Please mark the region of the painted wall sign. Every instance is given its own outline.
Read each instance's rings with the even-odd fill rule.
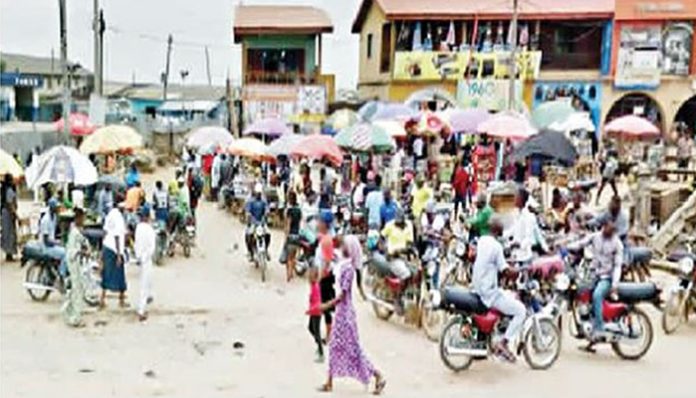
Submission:
[[[629,89],[646,88],[656,88],[660,82],[660,60],[662,47],[661,24],[652,25],[625,25],[621,27],[620,32],[616,74],[614,83],[616,87]]]
[[[458,82],[456,99],[459,105],[465,108],[470,108],[481,107],[493,111],[498,111],[506,109],[508,103],[510,82],[506,80],[484,79],[474,79],[472,80],[461,80]],[[517,104],[522,102],[522,84],[517,80],[515,90]]]
[[[506,78],[509,72],[510,57],[511,53],[507,51],[483,52],[472,53],[468,51],[454,52],[410,51],[397,51],[394,56],[395,61],[392,75],[395,80],[409,80],[413,81],[426,80],[454,80],[470,78],[476,79],[489,78]],[[517,70],[521,78],[525,80],[538,78],[542,55],[540,51],[522,51],[517,54]]]
[[[693,28],[692,24],[681,22],[676,23],[670,23],[666,25],[663,31],[662,42],[662,73],[666,74],[686,76],[689,75],[689,69],[693,55],[692,52]]]
[[[304,86],[257,84],[250,84],[242,87],[243,113],[244,121],[248,124],[265,117],[276,117],[289,120],[293,116],[307,111],[309,115],[324,114],[327,104],[326,87],[319,85],[308,85]]]

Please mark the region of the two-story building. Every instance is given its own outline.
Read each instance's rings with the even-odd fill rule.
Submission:
[[[322,50],[322,34],[333,32],[333,26],[328,16],[322,9],[306,6],[266,5],[240,5],[235,8],[234,25],[234,42],[241,45],[242,79],[242,111],[244,123],[249,123],[259,118],[273,116],[287,119],[299,114],[320,115],[325,112],[328,100],[333,96],[333,76],[323,75],[321,66]]]

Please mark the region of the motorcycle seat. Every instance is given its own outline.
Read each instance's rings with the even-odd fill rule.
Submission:
[[[477,294],[465,288],[459,287],[451,286],[445,288],[443,294],[442,307],[447,308],[453,308],[461,311],[465,311],[480,314],[487,313],[488,309]]]
[[[102,240],[106,234],[106,233],[103,229],[99,228],[84,228],[83,230],[83,234],[90,242],[91,243]]]
[[[617,286],[617,291],[620,301],[627,303],[634,303],[642,301],[646,301],[654,299],[659,293],[657,286],[651,282],[634,283],[628,282],[622,282]]]
[[[696,261],[696,253],[690,253],[687,251],[682,249],[680,250],[676,250],[670,253],[667,258],[668,261],[677,262],[678,262],[684,258],[691,258],[695,263]]]
[[[531,267],[533,272],[539,272],[542,278],[546,278],[551,275],[557,273],[564,271],[564,264],[563,259],[559,256],[544,256],[538,258],[533,261]]]
[[[631,264],[641,264],[649,262],[652,258],[652,250],[648,247],[631,247],[629,250],[630,254]]]

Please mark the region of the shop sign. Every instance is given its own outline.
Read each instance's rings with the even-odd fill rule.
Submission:
[[[474,108],[479,107],[487,109],[491,111],[498,111],[506,109],[508,105],[510,82],[506,80],[484,79],[472,79],[470,80],[460,80],[458,83],[456,96],[458,104],[462,107],[467,108]],[[522,103],[522,85],[520,81],[516,81],[515,93],[516,95],[515,103]]]
[[[37,88],[43,86],[43,79],[41,76],[31,75],[26,75],[19,73],[0,73],[0,86],[25,87],[32,87]]]
[[[427,80],[456,80],[464,78],[480,79],[485,78],[507,78],[509,69],[511,53],[507,51],[481,52],[472,53],[468,51],[454,52],[396,51],[392,77],[396,80],[408,80],[412,81]],[[541,61],[541,51],[523,51],[516,54],[519,76],[525,80],[538,78]]]
[[[659,85],[661,72],[660,61],[662,45],[661,27],[658,23],[654,25],[638,26],[628,25],[622,26],[620,32],[620,42],[617,59],[617,69],[614,83],[616,87],[629,89],[644,88],[654,88]]]
[[[643,13],[670,13],[683,12],[685,8],[684,4],[680,2],[669,2],[665,3],[647,2],[642,2],[635,5],[638,12]]]
[[[688,76],[692,55],[691,51],[692,47],[693,33],[693,28],[691,24],[682,22],[678,23],[666,24],[663,35],[662,74]]]
[[[260,118],[275,117],[287,120],[294,115],[301,113],[310,115],[321,114],[325,112],[327,105],[326,88],[321,85],[310,85],[302,86],[280,85],[260,84],[256,85],[245,85],[242,90],[242,95],[244,111],[244,119],[246,123],[252,123]]]

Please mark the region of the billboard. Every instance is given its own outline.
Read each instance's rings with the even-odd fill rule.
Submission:
[[[472,79],[468,80],[459,80],[457,87],[457,102],[461,107],[468,108],[474,108],[479,107],[487,109],[490,111],[499,111],[507,109],[509,96],[510,82],[506,80],[486,79]],[[522,84],[518,79],[515,89],[515,103],[522,104]]]
[[[625,25],[620,28],[619,44],[615,80],[615,87],[628,89],[645,88],[654,88],[659,85],[661,72],[660,61],[662,45],[661,30],[661,24],[652,24],[648,25]]]

